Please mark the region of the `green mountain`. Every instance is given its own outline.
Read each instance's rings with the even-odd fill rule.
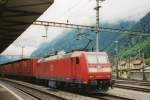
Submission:
[[[146,58],[150,57],[150,37],[146,36],[141,36],[129,35],[125,35],[127,36],[123,36],[122,39],[121,37],[119,41],[121,41],[120,54],[123,58],[125,58],[129,56],[134,56],[138,55],[143,52],[144,52]],[[130,29],[133,31],[138,31],[150,33],[150,12],[138,22]],[[124,43],[125,41],[127,44],[126,46]]]
[[[6,63],[6,62],[11,60],[7,57],[5,56],[0,56],[0,64]]]
[[[0,64],[2,64],[10,62],[17,60],[21,58],[21,56],[17,55],[11,56],[13,55],[0,55]]]

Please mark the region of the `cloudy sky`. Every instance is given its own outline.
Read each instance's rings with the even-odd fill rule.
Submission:
[[[38,20],[51,21],[61,22],[65,22],[69,19],[69,23],[80,24],[86,25],[90,25],[95,23],[95,13],[94,8],[96,5],[96,0],[55,0],[54,4],[45,12],[44,13]],[[116,23],[122,21],[132,20],[136,21],[143,17],[146,13],[150,11],[150,0],[107,0],[101,4],[103,6],[100,11],[100,18],[102,23],[106,23],[104,22],[111,23]],[[58,34],[63,34],[63,31],[66,29],[61,28],[57,28],[49,27],[48,32],[48,38],[47,40],[41,37],[44,35],[45,35],[45,28],[41,26],[38,26],[32,25],[11,45],[2,53],[5,55],[21,55],[21,48],[22,46],[25,47],[24,50],[24,54],[26,55],[30,55],[41,43],[50,41],[54,39],[60,35]]]

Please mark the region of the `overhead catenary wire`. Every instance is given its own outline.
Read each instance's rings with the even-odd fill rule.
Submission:
[[[33,25],[48,26],[53,27],[66,28],[79,29],[83,29],[93,31],[97,31],[97,28],[94,26],[82,25],[76,24],[64,23],[58,22],[54,22],[42,21],[36,20],[38,21],[33,22]],[[117,33],[124,34],[128,34],[140,36],[146,36],[150,37],[150,33],[146,32],[138,31],[124,30],[120,29],[106,28],[100,27],[98,30],[98,31],[105,32]]]

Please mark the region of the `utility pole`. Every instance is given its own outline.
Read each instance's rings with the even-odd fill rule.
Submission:
[[[116,77],[118,80],[119,76],[119,41],[114,41],[116,44],[116,49],[117,55],[117,59],[116,72]]]
[[[100,21],[100,17],[99,16],[100,12],[99,12],[101,7],[99,3],[100,3],[100,1],[102,2],[106,0],[97,0],[96,1],[96,8],[95,6],[96,14],[96,51],[99,52],[99,43],[100,45],[99,41],[100,29],[99,31],[100,23],[99,25]]]
[[[131,67],[130,69],[131,65],[130,67],[131,63],[130,65],[131,61],[131,56],[129,55],[128,59],[128,63],[127,74],[129,77],[130,71]]]
[[[22,48],[22,56],[21,56],[23,60],[24,56],[24,46],[20,47]]]
[[[144,53],[144,49],[142,55],[143,67],[142,65],[143,69],[142,67],[143,76],[143,80],[147,79],[145,77],[145,70],[144,72],[145,66],[145,61],[144,57],[145,59]]]

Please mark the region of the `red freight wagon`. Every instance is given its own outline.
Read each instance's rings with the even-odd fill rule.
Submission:
[[[36,73],[37,61],[36,59],[22,59],[24,60],[20,60],[12,62],[2,65],[0,65],[4,67],[1,68],[3,74],[8,76],[12,76],[16,77],[17,76],[32,77],[36,77]]]
[[[108,57],[106,53],[104,52],[72,52],[74,53],[66,54],[61,54],[53,56],[47,58],[41,59],[38,61],[37,72],[37,77],[41,79],[45,79],[49,80],[49,86],[53,87],[59,84],[64,83],[71,83],[81,85],[91,86],[95,86],[102,89],[108,89],[108,88],[111,84],[112,73],[111,70],[111,65],[108,59]]]
[[[0,68],[0,72],[4,74],[9,73],[8,71],[8,67],[5,65],[1,65]]]

